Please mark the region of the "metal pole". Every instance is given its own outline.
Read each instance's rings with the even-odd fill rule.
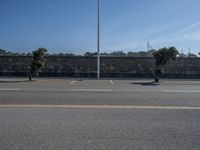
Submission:
[[[100,9],[99,4],[100,3],[99,0],[97,0],[97,79],[101,78],[100,77],[100,24],[99,26],[100,22],[100,17],[99,13]]]
[[[147,45],[148,51],[149,53],[150,48],[150,44],[148,40]]]

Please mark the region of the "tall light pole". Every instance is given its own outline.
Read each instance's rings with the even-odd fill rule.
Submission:
[[[100,77],[100,8],[99,4],[100,4],[99,0],[97,0],[97,79],[101,78]]]

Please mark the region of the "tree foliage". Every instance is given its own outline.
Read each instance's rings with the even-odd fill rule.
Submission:
[[[111,53],[112,56],[123,57],[121,56],[126,56],[126,53],[122,51],[115,51]]]
[[[86,57],[90,57],[97,56],[97,52],[91,53],[93,52],[87,52],[83,55]]]
[[[178,50],[174,47],[167,48],[166,47],[159,49],[160,50],[154,52],[153,55],[156,61],[156,66],[160,66],[164,65],[170,60],[175,60],[177,59],[177,55],[179,54]]]
[[[7,51],[3,49],[0,49],[0,55],[6,55],[7,53]]]
[[[37,50],[32,52],[33,58],[33,59],[30,65],[31,66],[31,70],[34,71],[38,72],[39,71],[40,71],[45,64],[46,62],[45,54],[47,53],[47,49],[43,48],[38,48]]]
[[[197,58],[199,57],[195,54],[189,53],[187,57],[192,58]]]
[[[155,82],[159,82],[160,75],[162,74],[161,66],[165,65],[169,60],[176,60],[179,53],[177,49],[174,47],[167,48],[166,47],[159,49],[160,50],[154,52],[153,55],[155,59],[156,66],[154,76],[155,74],[154,79],[155,77]]]

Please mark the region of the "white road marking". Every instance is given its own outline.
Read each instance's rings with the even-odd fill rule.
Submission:
[[[111,92],[111,89],[70,89],[71,92]]]
[[[19,91],[21,89],[15,88],[0,88],[0,91]]]
[[[76,83],[78,81],[74,81],[70,82],[70,85],[72,85]]]
[[[139,109],[156,110],[200,110],[200,107],[186,106],[148,106],[130,105],[27,105],[29,104],[25,105],[12,105],[6,104],[8,105],[0,105],[0,108],[56,108],[73,109]]]
[[[114,85],[114,82],[111,80],[108,81],[113,85]]]
[[[166,92],[179,93],[200,93],[200,91],[196,91],[182,90],[163,90],[161,91]]]

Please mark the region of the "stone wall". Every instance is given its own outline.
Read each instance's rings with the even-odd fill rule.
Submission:
[[[154,67],[154,58],[134,57],[101,57],[101,77],[153,77]],[[41,74],[39,75],[44,76],[56,76],[77,77],[96,77],[96,69],[97,71],[96,62],[96,57],[79,57],[51,56],[47,58],[47,62]],[[180,58],[176,61],[170,61],[167,65],[163,67],[163,77],[170,78],[200,78],[200,58]],[[30,69],[29,66],[32,58],[24,56],[0,56],[0,76],[27,76]]]

